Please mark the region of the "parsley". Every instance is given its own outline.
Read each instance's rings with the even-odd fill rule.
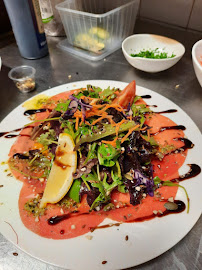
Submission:
[[[118,89],[112,88],[111,90],[109,86],[106,90],[105,88],[102,92],[100,92],[99,96],[100,94],[100,98],[104,100],[106,98],[114,94],[114,92]]]
[[[95,141],[92,145],[89,145],[89,151],[86,159],[84,163],[85,164],[90,160],[94,159],[92,158],[97,158],[96,148],[97,144]]]
[[[63,103],[58,103],[55,109],[56,111],[63,112],[63,113],[67,111],[69,105],[71,100],[67,100],[67,102]]]
[[[130,56],[135,57],[149,58],[152,59],[161,59],[172,58],[176,56],[172,53],[171,57],[170,55],[169,57],[167,52],[162,52],[158,49],[160,48],[157,48],[153,50],[142,50],[137,54],[130,54]]]
[[[98,156],[99,164],[107,167],[111,167],[115,165],[117,159],[121,152],[120,145],[117,146],[117,148],[113,147],[112,145],[108,144],[107,145],[102,143],[99,147],[98,150]]]
[[[53,129],[49,129],[49,131],[40,135],[37,139],[37,142],[41,143],[43,146],[47,146],[53,143],[56,144],[58,144],[56,137],[55,131]]]

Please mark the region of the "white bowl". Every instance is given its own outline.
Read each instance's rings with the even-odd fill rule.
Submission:
[[[122,45],[122,50],[125,57],[128,62],[134,67],[140,70],[148,72],[153,73],[165,70],[171,67],[177,63],[181,58],[185,52],[185,49],[183,45],[177,41],[166,37],[150,34],[138,34],[127,37],[123,42]],[[172,58],[158,59],[154,59],[138,57],[133,57],[129,55],[132,53],[138,53],[142,50],[154,50],[158,48],[160,51],[168,53],[168,57],[174,54],[176,56]]]
[[[195,43],[192,49],[192,59],[195,72],[197,78],[202,88],[202,40],[199,40],[199,41]]]

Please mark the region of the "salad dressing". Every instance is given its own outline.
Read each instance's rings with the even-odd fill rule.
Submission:
[[[152,135],[156,135],[159,134],[159,133],[164,131],[167,130],[186,130],[186,127],[182,125],[177,125],[175,126],[171,126],[161,127],[158,132],[150,134]]]
[[[49,109],[43,108],[41,109],[30,109],[25,111],[24,114],[26,116],[30,116],[35,114],[38,113],[49,111],[52,111]]]
[[[192,178],[200,174],[201,173],[201,169],[200,166],[199,166],[196,164],[189,164],[187,165],[191,168],[190,169],[186,174],[182,175],[177,178],[170,180],[172,182],[177,182],[177,181],[181,182],[188,179]]]
[[[168,113],[174,113],[178,111],[175,109],[170,109],[168,110],[157,112],[155,112],[155,114],[159,114]]]
[[[151,95],[142,95],[141,98],[146,99],[150,99],[151,97]]]
[[[142,222],[153,219],[153,218],[158,217],[160,218],[166,216],[170,214],[175,214],[183,212],[186,208],[186,207],[185,203],[179,200],[174,200],[174,203],[177,204],[177,209],[173,210],[170,210],[166,209],[166,210],[162,212],[157,212],[159,213],[155,214],[154,213],[148,216],[143,217],[134,219],[135,220],[129,221],[128,222],[128,223],[135,222]]]
[[[2,137],[13,132],[18,132],[28,128],[34,128],[31,126],[28,126],[20,128],[10,131],[2,132],[0,133],[0,137]],[[5,138],[10,138],[8,137],[7,137]],[[22,135],[21,133],[20,135]]]
[[[175,153],[179,153],[188,149],[190,149],[194,147],[194,145],[189,139],[185,138],[176,138],[176,140],[179,140],[183,142],[184,144],[184,146],[182,146],[179,148],[175,150],[168,154]]]

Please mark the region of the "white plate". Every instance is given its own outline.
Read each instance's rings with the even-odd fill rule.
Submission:
[[[6,176],[5,170],[8,166],[0,165],[0,184],[5,186],[0,191],[0,209],[0,231],[5,237],[16,245],[17,241],[16,232],[18,236],[18,247],[24,251],[37,258],[48,263],[69,269],[94,269],[121,269],[126,268],[140,264],[150,260],[160,255],[172,247],[184,237],[191,229],[201,215],[202,195],[201,197],[202,183],[202,174],[189,180],[184,181],[182,185],[186,187],[190,197],[190,212],[188,215],[185,211],[180,214],[166,216],[162,218],[156,218],[152,220],[138,223],[122,224],[119,228],[113,227],[106,229],[93,231],[93,240],[88,240],[84,235],[73,239],[63,240],[55,240],[43,238],[25,228],[20,219],[18,208],[18,198],[22,183],[11,177]],[[146,100],[148,104],[153,104],[158,105],[157,111],[172,109],[177,109],[177,113],[167,115],[172,120],[187,127],[185,134],[195,145],[194,149],[189,150],[185,163],[180,170],[180,173],[188,171],[188,166],[185,164],[194,163],[202,167],[201,155],[202,149],[202,137],[199,130],[187,114],[181,110],[178,106],[164,97],[150,90],[137,86],[137,94],[142,95],[149,94],[153,98]],[[100,81],[84,81],[58,86],[42,93],[51,96],[61,92],[86,86],[88,84],[99,86],[103,88],[110,86],[122,89],[128,84],[114,81]],[[20,105],[5,118],[0,125],[0,131],[8,131],[22,126],[28,122],[27,118],[23,115],[24,108]],[[0,138],[0,162],[7,160],[9,150],[15,139],[8,139]],[[178,189],[177,198],[187,202],[183,191]],[[129,235],[129,240],[125,241],[125,235]],[[105,265],[101,264],[104,260],[108,261]],[[104,223],[109,223],[109,220],[105,220]],[[15,231],[13,231],[10,225],[12,225]]]

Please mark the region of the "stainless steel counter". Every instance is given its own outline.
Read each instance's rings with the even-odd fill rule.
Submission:
[[[64,52],[57,48],[57,44],[62,38],[48,38],[50,55],[38,60],[27,60],[22,58],[12,37],[8,39],[0,41],[0,56],[2,57],[3,67],[0,73],[0,121],[13,109],[28,98],[49,88],[66,83],[71,82],[92,79],[116,80],[120,81],[129,82],[135,79],[138,85],[148,88],[159,93],[173,101],[183,109],[193,120],[202,132],[202,90],[195,76],[191,58],[191,48],[196,41],[202,38],[202,34],[165,26],[148,21],[137,21],[135,29],[135,33],[150,33],[164,35],[176,39],[184,44],[186,52],[180,62],[168,70],[160,73],[152,74],[142,72],[135,69],[128,64],[120,49],[105,59],[95,63],[84,60]],[[184,239],[180,241],[177,245],[159,257],[142,265],[131,269],[145,270],[150,269],[158,269],[171,270],[175,269],[184,270],[193,270],[202,268],[202,216],[193,228]],[[33,258],[26,254],[10,243],[0,234],[0,270],[25,270],[29,269],[44,270],[59,270],[59,268],[48,265]],[[37,88],[34,92],[23,94],[19,92],[11,81],[6,77],[10,68],[23,64],[31,65],[36,68],[37,72],[36,76]],[[18,256],[12,254],[17,252]]]

